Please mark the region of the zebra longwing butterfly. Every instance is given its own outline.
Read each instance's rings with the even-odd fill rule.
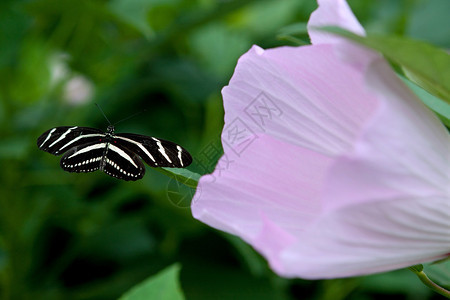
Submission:
[[[129,133],[122,133],[114,134],[114,125],[109,125],[106,133],[98,129],[86,127],[68,126],[55,127],[43,133],[37,140],[38,148],[54,155],[60,155],[65,153],[61,159],[60,165],[63,170],[70,172],[91,172],[100,170],[115,178],[134,181],[142,178],[145,173],[145,167],[140,158],[152,167],[167,167],[184,168],[192,163],[192,157],[184,148],[172,142],[152,137]]]

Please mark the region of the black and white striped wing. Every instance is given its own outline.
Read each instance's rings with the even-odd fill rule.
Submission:
[[[145,167],[138,155],[126,148],[104,142],[95,142],[97,141],[82,145],[70,149],[62,158],[60,164],[62,169],[69,172],[92,172],[100,169],[107,174],[115,178],[134,181],[142,178],[145,173]]]
[[[76,147],[72,147],[69,151],[64,154],[60,161],[60,165],[63,170],[70,172],[78,172],[76,173],[85,172],[92,172],[100,169],[100,166],[104,152],[106,147],[106,143],[99,143],[95,141],[93,142],[87,143]]]
[[[184,148],[179,145],[172,142],[152,137],[128,133],[120,133],[113,136],[114,143],[121,147],[126,148],[139,155],[146,163],[152,167],[166,167],[183,168],[189,166],[192,162],[192,157]]]
[[[145,167],[142,161],[139,156],[135,153],[124,147],[120,147],[114,144],[110,144],[105,158],[105,164],[103,168],[103,171],[110,176],[128,181],[130,180],[133,181],[140,179],[144,176],[145,172]]]
[[[54,155],[60,155],[72,148],[75,147],[93,142],[98,141],[105,137],[105,134],[100,130],[93,128],[86,127],[68,126],[62,126],[50,129],[42,134],[37,140],[37,144],[38,148],[42,150],[50,153]]]
[[[169,141],[136,134],[126,133],[114,135],[114,128],[111,124],[105,134],[100,130],[88,127],[66,126],[52,128],[41,135],[37,141],[38,148],[54,155],[60,155],[64,153],[60,163],[62,169],[69,172],[91,172],[100,170],[113,177],[125,180],[139,180],[145,175],[145,167],[141,159],[153,167],[174,167],[181,168],[186,167],[192,163],[192,156],[181,146]]]

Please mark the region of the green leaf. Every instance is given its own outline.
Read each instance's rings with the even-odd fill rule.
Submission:
[[[424,268],[425,273],[435,282],[441,286],[445,287],[446,289],[450,288],[450,260],[447,259],[446,261],[440,263],[436,263],[426,264]]]
[[[380,52],[391,61],[401,66],[405,71],[408,78],[432,94],[450,103],[450,55],[444,51],[425,42],[417,41],[402,37],[392,36],[370,35],[363,37],[337,27],[323,27],[322,30],[336,34],[353,41]]]
[[[411,272],[405,269],[382,273],[362,277],[363,280],[359,289],[368,292],[382,294],[404,294],[406,299],[427,299],[430,292],[428,288],[425,285],[418,283]],[[418,266],[417,272],[420,272],[420,267]]]
[[[436,113],[440,120],[448,127],[450,127],[450,104],[449,104],[434,96],[429,93],[409,80],[403,77],[401,78],[405,83],[422,101],[426,105],[432,110]]]
[[[154,169],[165,175],[176,180],[181,183],[182,183],[187,186],[195,189],[201,176],[200,174],[193,172],[187,169],[177,168],[156,168]]]
[[[125,293],[120,299],[123,300],[145,300],[149,299],[170,300],[184,299],[184,297],[179,284],[178,279],[180,267],[177,263],[165,269],[156,275],[145,280],[139,284],[135,286]]]

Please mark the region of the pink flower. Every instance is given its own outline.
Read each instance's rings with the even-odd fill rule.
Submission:
[[[437,119],[397,77],[383,58],[373,52],[335,36],[313,30],[314,26],[335,25],[362,35],[364,31],[345,1],[322,0],[309,21],[309,31],[313,46],[283,47],[265,50],[255,46],[240,58],[230,84],[223,89],[225,124],[222,134],[222,141],[225,151],[213,174],[201,177],[198,191],[191,204],[194,217],[213,227],[238,236],[250,244],[268,260],[272,269],[282,277],[327,278],[353,276],[390,270],[447,257],[450,252],[450,135]]]

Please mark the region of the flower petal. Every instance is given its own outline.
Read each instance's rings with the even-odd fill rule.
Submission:
[[[363,85],[363,78],[358,70],[342,63],[331,46],[324,46],[284,47],[268,50],[264,50],[256,46],[241,57],[229,85],[223,89],[225,112],[225,125],[222,137],[225,149],[239,147],[235,132],[245,132],[250,136],[262,132],[284,141],[330,155],[335,155],[346,151],[350,146],[354,138],[359,134],[360,126],[377,104],[376,100],[364,88],[357,88]]]
[[[385,61],[369,50],[323,35],[311,34],[317,45],[296,48],[283,47],[266,51],[255,46],[240,59],[229,85],[223,89],[225,112],[225,125],[222,136],[225,152],[212,175],[202,177],[192,204],[193,216],[214,227],[239,236],[252,245],[267,258],[271,266],[278,274],[289,277],[324,278],[352,276],[390,270],[445,257],[450,251],[449,169],[450,149],[449,135],[440,123],[396,77]],[[359,25],[344,1],[321,0],[319,10],[311,17],[310,24],[337,25],[358,32]]]
[[[289,277],[300,277],[314,279],[354,276],[379,272],[401,268],[446,257],[450,251],[448,198],[438,197],[424,199],[399,198],[386,202],[374,202],[361,205],[356,205],[335,211],[323,216],[313,228],[303,235],[298,237],[299,241],[284,251],[279,259],[284,263],[282,270],[277,270],[279,274]]]
[[[319,192],[325,176],[325,172],[332,160],[327,156],[293,145],[279,141],[267,135],[261,135],[238,157],[234,157],[230,164],[229,158],[224,155],[218,163],[218,167],[212,175],[203,176],[199,182],[200,191],[196,193],[191,206],[194,217],[200,219],[212,226],[240,236],[249,241],[257,238],[263,228],[263,223],[260,212],[264,214],[264,218],[269,219],[273,222],[291,227],[296,223],[296,230],[309,224],[320,210]],[[285,173],[287,168],[297,171],[297,176],[287,177]],[[224,160],[228,165],[224,169]],[[273,237],[267,237],[269,241]]]
[[[320,191],[328,168],[332,161],[328,156],[300,147],[283,142],[266,135],[261,135],[242,153],[241,157],[237,157],[225,168],[218,167],[212,175],[203,176],[199,182],[199,188],[192,202],[191,206],[194,217],[211,226],[230,233],[238,235],[259,250],[267,257],[274,268],[281,268],[284,263],[279,260],[281,252],[297,240],[297,234],[310,226],[321,210]],[[286,169],[295,170],[297,176],[286,176]],[[224,161],[230,162],[225,155],[219,162],[218,166],[224,166]]]
[[[352,150],[337,160],[330,172],[328,180],[326,196],[328,195],[327,208],[332,209],[351,203],[371,201],[372,198],[380,201],[408,195],[413,198],[418,197],[450,197],[450,136],[442,124],[408,88],[395,75],[384,60],[378,58],[368,69],[365,85],[378,100],[380,104],[377,110],[361,133],[360,137]]]
[[[380,102],[378,109],[364,128],[352,151],[336,159],[330,168],[324,187],[323,200],[325,212],[307,234],[301,237],[302,244],[297,243],[282,254],[285,267],[282,271],[285,276],[300,276],[310,278],[327,278],[365,274],[405,267],[446,257],[450,251],[450,167],[444,167],[450,165],[450,137],[438,120],[403,84],[395,75],[384,60],[378,59],[368,68],[367,85]],[[289,267],[301,263],[303,270]]]
[[[335,35],[324,32],[323,31],[314,29],[315,27],[336,26],[346,29],[359,35],[365,35],[365,31],[356,18],[345,0],[318,0],[319,8],[312,13],[308,25],[308,30],[312,45],[327,44],[335,44],[341,42],[343,39]]]

